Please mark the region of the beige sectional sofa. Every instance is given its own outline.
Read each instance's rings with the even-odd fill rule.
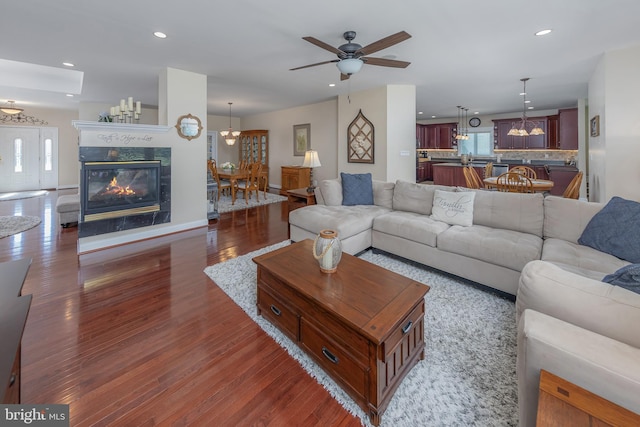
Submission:
[[[425,185],[399,181],[395,183],[373,181],[373,205],[342,206],[342,189],[340,179],[322,181],[316,191],[317,204],[292,211],[289,216],[291,240],[296,241],[315,237],[324,227],[337,230],[345,251],[354,254],[373,247],[517,296],[519,409],[521,426],[535,425],[540,368],[545,369],[636,412],[640,412],[640,308],[640,294],[601,282],[602,278],[630,263],[613,256],[579,244],[578,239],[591,219],[604,205],[538,194],[521,194]],[[431,218],[435,190],[454,192],[474,191],[472,226],[451,225]]]

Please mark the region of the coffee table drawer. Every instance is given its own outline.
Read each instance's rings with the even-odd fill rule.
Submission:
[[[420,304],[412,310],[410,314],[403,319],[400,324],[386,340],[383,344],[383,361],[387,359],[395,350],[401,344],[405,345],[412,349],[424,342],[424,299]]]
[[[326,336],[312,324],[306,321],[303,316],[300,325],[300,345],[310,354],[314,357],[327,373],[328,373],[335,379],[340,381],[359,396],[366,396],[365,392],[367,388],[367,378],[366,367],[354,360],[344,348]]]
[[[258,285],[257,294],[257,305],[261,315],[267,319],[295,341],[297,341],[299,336],[299,317],[293,310],[259,286]]]

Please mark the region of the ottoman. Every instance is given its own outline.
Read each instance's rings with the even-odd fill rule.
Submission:
[[[66,228],[73,224],[77,224],[79,218],[80,206],[80,198],[79,194],[73,194],[71,195],[62,195],[58,197],[56,205],[56,210],[59,216],[59,222],[63,228]]]

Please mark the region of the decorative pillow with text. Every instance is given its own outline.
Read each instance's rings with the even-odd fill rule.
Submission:
[[[436,190],[434,195],[431,219],[439,220],[446,223],[452,225],[471,226],[473,222],[473,209],[475,196],[476,192],[455,192]]]

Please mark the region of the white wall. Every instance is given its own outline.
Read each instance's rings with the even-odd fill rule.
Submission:
[[[310,141],[310,147],[317,151],[322,166],[314,169],[314,179],[319,181],[325,179],[335,178],[338,174],[337,127],[337,99],[328,101],[249,117],[242,119],[242,129],[246,130],[257,129],[269,129],[269,186],[281,187],[281,166],[288,165],[303,165],[304,156],[293,156],[293,125],[309,123],[311,132]],[[239,152],[235,157],[235,161],[239,160]],[[226,144],[222,142],[219,147]]]
[[[640,83],[637,77],[640,66],[640,45],[635,47],[608,52],[604,54],[589,82],[589,118],[599,115],[600,121],[600,136],[589,138],[590,186],[590,199],[594,201],[605,202],[614,196],[640,201],[640,170],[637,159],[640,154],[640,122],[637,115],[640,110]]]

